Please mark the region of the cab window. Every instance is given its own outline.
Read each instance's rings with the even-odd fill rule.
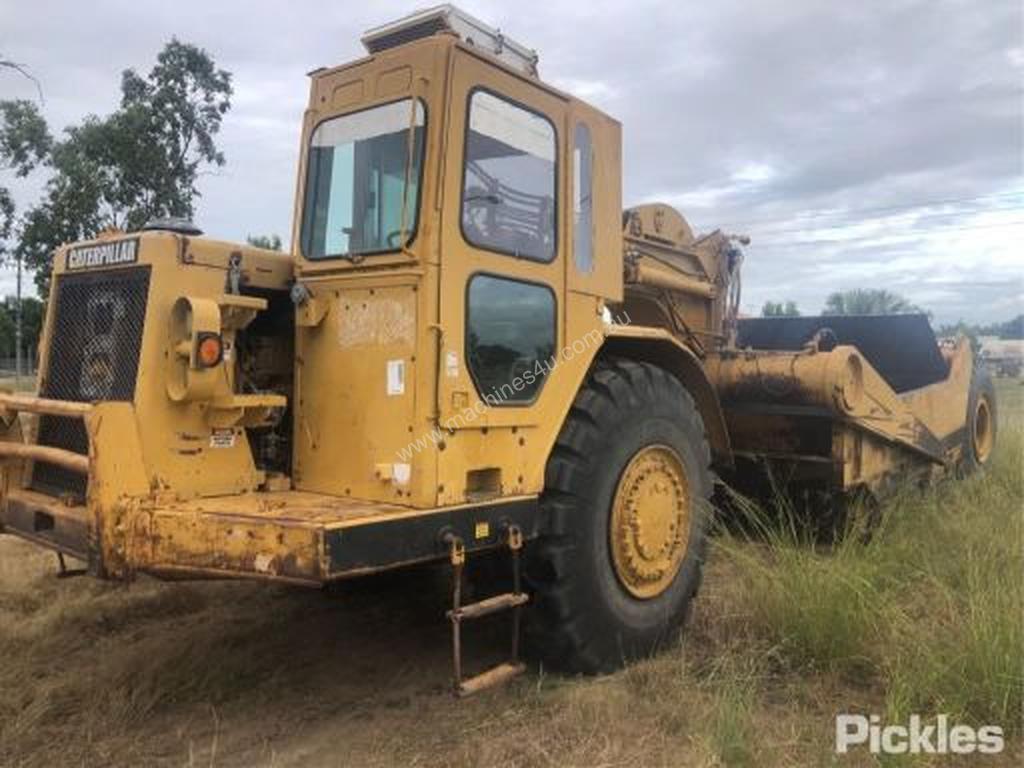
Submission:
[[[302,237],[303,254],[310,259],[339,258],[398,250],[412,240],[417,225],[420,178],[424,147],[425,112],[422,102],[406,99],[324,121],[313,131],[309,151]]]
[[[591,272],[593,268],[593,208],[592,185],[593,156],[590,129],[586,124],[581,122],[576,125],[574,135],[573,170],[573,210],[574,216],[573,241],[574,259],[576,267],[580,272]]]
[[[554,126],[547,118],[487,91],[477,89],[470,94],[461,208],[462,229],[467,242],[482,248],[542,262],[552,261],[556,251],[556,136]]]
[[[555,300],[552,291],[547,286],[478,273],[470,280],[467,299],[466,340],[466,361],[480,397],[491,406],[530,402],[535,398],[553,364],[556,336]]]

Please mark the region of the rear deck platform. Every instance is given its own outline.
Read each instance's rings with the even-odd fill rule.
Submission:
[[[499,501],[426,510],[300,491],[280,491],[202,498],[162,504],[150,499],[134,500],[118,510],[117,522],[99,531],[87,507],[67,505],[58,499],[26,489],[10,489],[0,515],[0,530],[87,561],[95,574],[127,577],[140,572],[167,579],[212,578],[255,578],[314,586],[334,580],[446,557],[451,537],[458,537],[469,551],[501,546],[508,527],[515,524],[527,539],[536,534],[537,503],[535,497],[506,498]]]

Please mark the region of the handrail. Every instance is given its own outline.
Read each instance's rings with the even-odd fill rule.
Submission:
[[[93,405],[89,403],[59,400],[7,393],[0,393],[0,408],[16,412],[25,412],[58,416],[76,417],[83,418],[93,411]]]
[[[61,467],[74,472],[89,475],[89,460],[88,456],[60,448],[12,441],[0,441],[0,459],[13,458],[43,462]],[[22,412],[83,419],[93,411],[93,405],[88,403],[58,400],[0,392],[0,412],[15,413]]]
[[[83,474],[89,474],[89,460],[87,456],[63,449],[26,443],[0,441],[0,458],[8,458],[29,459],[59,466],[66,469]]]

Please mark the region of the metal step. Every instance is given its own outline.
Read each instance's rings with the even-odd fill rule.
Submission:
[[[446,614],[451,623],[452,635],[453,691],[459,697],[466,697],[486,689],[506,682],[524,671],[526,666],[519,661],[519,637],[522,607],[530,598],[521,589],[520,564],[519,555],[523,545],[523,538],[520,529],[514,525],[508,525],[504,532],[505,545],[512,559],[512,590],[464,606],[461,601],[461,582],[466,556],[464,543],[457,537],[449,533],[444,540],[449,549],[453,580],[452,607]],[[463,620],[478,618],[510,609],[512,616],[510,657],[508,661],[467,679],[462,676],[462,646],[461,633]]]
[[[463,605],[456,609],[447,611],[448,618],[457,621],[480,618],[494,613],[523,605],[528,602],[529,596],[525,593],[510,593],[501,594],[473,603]]]
[[[57,553],[59,569],[57,576],[58,579],[62,579],[86,575],[88,572],[86,568],[72,569],[67,568],[66,562],[63,552],[58,551]]]
[[[489,688],[504,684],[525,671],[526,665],[520,662],[506,662],[460,682],[457,689],[457,695],[461,698],[467,697]]]

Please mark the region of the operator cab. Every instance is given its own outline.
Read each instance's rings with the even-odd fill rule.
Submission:
[[[295,442],[294,482],[297,489],[423,508],[537,493],[543,486],[543,472],[530,447],[553,442],[570,382],[554,363],[562,346],[600,331],[604,302],[621,300],[622,252],[618,122],[538,80],[536,53],[452,6],[439,6],[367,32],[362,38],[370,56],[343,66],[314,71],[304,127],[294,241],[299,304],[296,361]],[[580,360],[596,352],[593,342],[578,355]]]

